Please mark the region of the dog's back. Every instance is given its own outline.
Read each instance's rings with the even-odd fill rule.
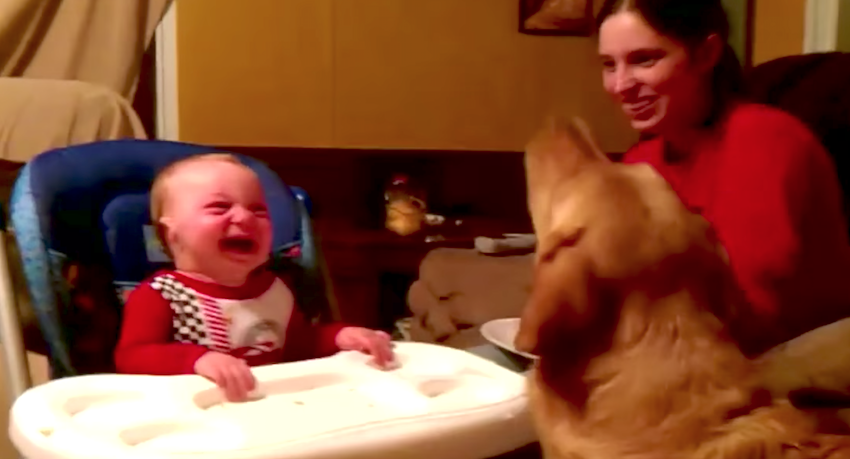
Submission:
[[[516,343],[518,348],[539,354],[540,359],[530,379],[530,401],[544,452],[548,458],[604,459],[625,458],[788,458],[850,457],[850,444],[845,437],[822,434],[823,426],[814,414],[801,412],[786,403],[776,403],[759,387],[758,370],[727,335],[720,317],[733,313],[739,295],[706,221],[688,212],[664,180],[647,166],[609,165],[581,139],[570,142],[577,132],[550,127],[530,145],[526,158],[531,211],[539,241],[534,283]]]

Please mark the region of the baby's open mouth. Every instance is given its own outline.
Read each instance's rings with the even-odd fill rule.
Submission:
[[[255,252],[257,247],[256,243],[252,238],[243,236],[235,236],[231,237],[225,237],[220,242],[220,246],[221,250],[241,254],[251,254]]]

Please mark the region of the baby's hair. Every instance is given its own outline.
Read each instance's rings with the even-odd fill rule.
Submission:
[[[232,154],[226,153],[206,153],[192,156],[173,162],[160,171],[155,178],[150,193],[150,217],[156,231],[156,234],[166,254],[171,258],[172,255],[166,239],[165,228],[160,221],[164,213],[165,206],[169,193],[168,186],[170,179],[174,177],[180,170],[197,163],[210,162],[225,162],[239,165],[247,168],[237,157]]]

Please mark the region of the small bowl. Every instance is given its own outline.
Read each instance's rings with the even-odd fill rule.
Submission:
[[[520,318],[505,318],[488,321],[480,327],[480,331],[483,337],[491,343],[510,354],[532,360],[539,359],[536,355],[517,350],[513,345],[515,337],[518,331],[520,322]]]

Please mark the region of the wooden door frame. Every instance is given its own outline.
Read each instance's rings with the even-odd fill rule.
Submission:
[[[177,66],[177,12],[176,1],[172,1],[163,18],[155,32],[156,64],[156,130],[158,139],[177,141],[179,137],[179,120]]]

